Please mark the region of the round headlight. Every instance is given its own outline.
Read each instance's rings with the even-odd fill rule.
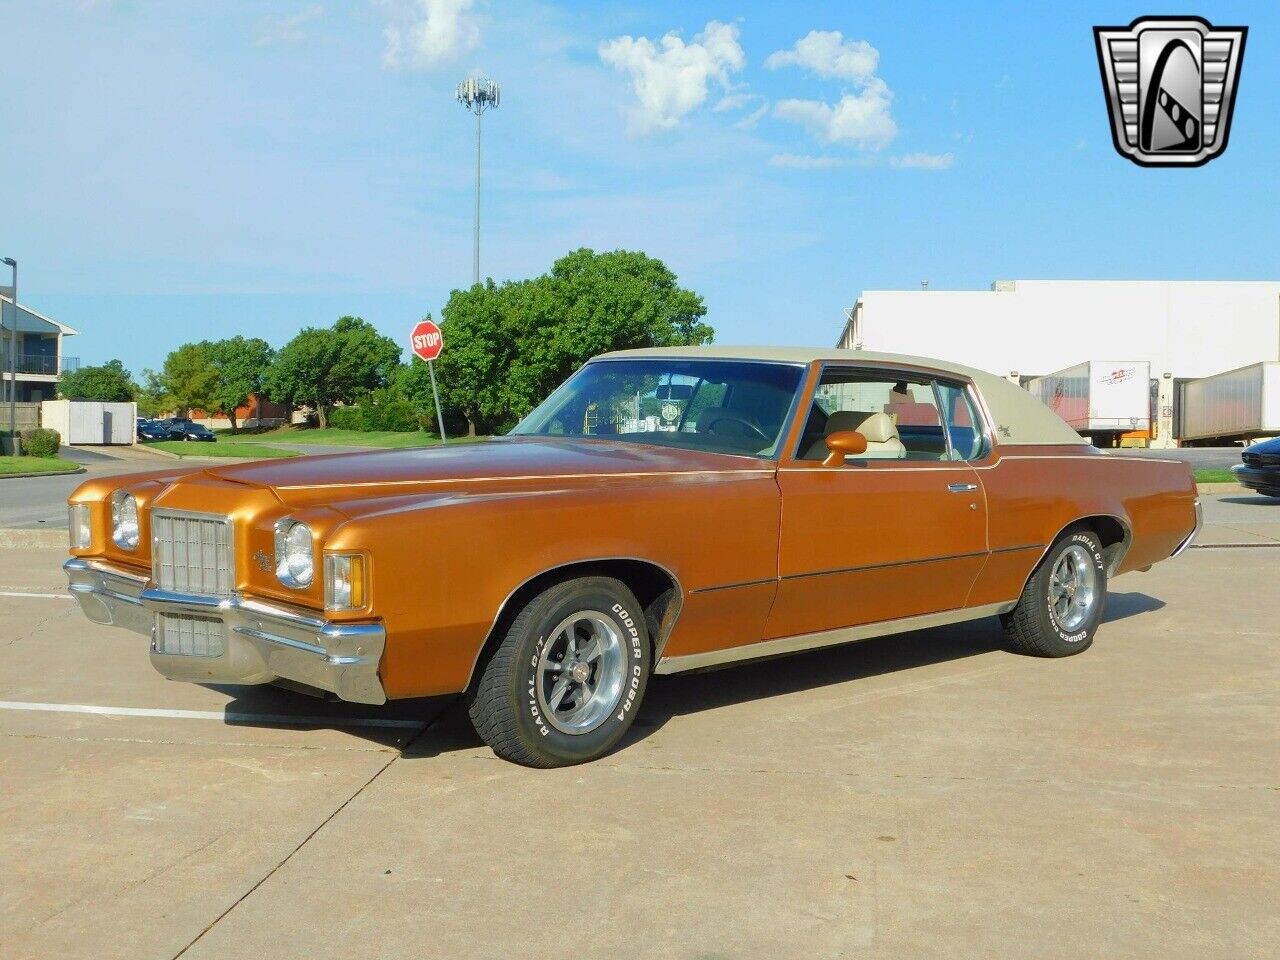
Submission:
[[[123,549],[132,550],[139,545],[139,518],[137,502],[133,496],[118,490],[112,497],[112,537],[116,545]]]
[[[287,521],[283,521],[277,526],[276,537],[276,563],[278,579],[287,586],[298,588],[309,587],[313,580],[315,563],[312,530],[304,523]]]

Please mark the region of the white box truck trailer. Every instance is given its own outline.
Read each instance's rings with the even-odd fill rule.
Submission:
[[[1151,401],[1150,364],[1145,361],[1095,361],[1087,362],[1027,381],[1026,388],[1081,434],[1124,433],[1135,431],[1149,431],[1151,426]]]
[[[1179,440],[1198,441],[1217,439],[1225,441],[1248,440],[1263,436],[1280,435],[1280,361],[1265,361],[1241,368],[1181,383]]]

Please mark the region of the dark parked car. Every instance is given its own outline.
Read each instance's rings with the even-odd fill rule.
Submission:
[[[150,440],[163,440],[171,438],[168,429],[156,421],[139,418],[136,431],[137,439],[145,441]]]
[[[1232,472],[1242,486],[1266,496],[1280,498],[1280,437],[1250,445],[1242,454],[1242,464],[1232,467]]]
[[[212,442],[216,440],[215,434],[207,428],[186,418],[169,418],[159,422],[168,432],[168,438],[178,440],[199,441]]]

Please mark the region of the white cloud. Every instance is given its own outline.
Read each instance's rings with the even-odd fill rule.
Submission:
[[[820,31],[814,30],[796,42],[790,50],[778,51],[770,55],[765,62],[766,67],[773,69],[794,65],[811,70],[819,76],[864,82],[873,77],[878,66],[879,52],[865,40],[845,40],[840,31]]]
[[[889,112],[893,94],[881,78],[871,77],[858,93],[845,93],[834,106],[821,101],[793,99],[779,101],[774,108],[774,115],[780,119],[802,125],[821,141],[827,143],[851,143],[862,149],[877,150],[888,144],[897,135],[897,127]]]
[[[638,102],[631,115],[634,128],[641,132],[674,127],[688,114],[706,101],[711,83],[716,81],[727,91],[730,86],[730,74],[745,67],[745,56],[738,42],[738,26],[712,20],[688,45],[674,32],[667,33],[656,43],[645,37],[620,36],[599,44],[599,56],[603,62],[629,74]]]
[[[448,62],[476,46],[480,39],[480,24],[473,10],[477,0],[414,0],[386,4],[395,21],[384,32],[386,43],[383,61],[387,67],[406,67],[431,68]]]
[[[751,130],[755,128],[760,120],[769,112],[769,103],[764,103],[754,111],[735,122],[734,126],[740,129],[747,130]]]
[[[255,29],[255,44],[260,45],[268,45],[280,43],[296,43],[305,39],[307,34],[306,26],[324,16],[324,8],[318,4],[300,10],[292,14],[283,16],[266,16],[259,20]]]
[[[934,170],[941,170],[948,169],[954,165],[955,157],[953,153],[934,154],[919,152],[904,155],[891,160],[891,165],[895,167]]]
[[[890,113],[893,95],[887,84],[875,74],[879,61],[879,52],[865,40],[846,40],[839,31],[812,31],[787,50],[777,51],[767,58],[765,65],[771,69],[794,66],[809,70],[822,77],[848,81],[854,88],[852,92],[845,92],[834,105],[820,100],[785,99],[775,105],[774,116],[801,125],[820,141],[828,144],[847,143],[865,150],[879,150],[897,135],[897,126]]]
[[[817,169],[826,169],[843,165],[845,161],[839,158],[826,156],[799,155],[788,153],[782,153],[771,156],[769,160],[769,165],[787,168],[812,170]]]
[[[755,95],[747,93],[732,93],[723,97],[717,102],[713,108],[713,112],[722,112],[740,109],[748,105],[757,98]]]

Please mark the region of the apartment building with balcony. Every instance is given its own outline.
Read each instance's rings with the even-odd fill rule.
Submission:
[[[11,287],[0,287],[0,376],[1,396],[7,400],[10,396],[11,344],[16,323],[15,378],[18,402],[35,402],[56,399],[58,382],[62,373],[79,369],[79,357],[68,356],[64,351],[64,338],[75,335],[77,331],[20,303],[15,311]]]

